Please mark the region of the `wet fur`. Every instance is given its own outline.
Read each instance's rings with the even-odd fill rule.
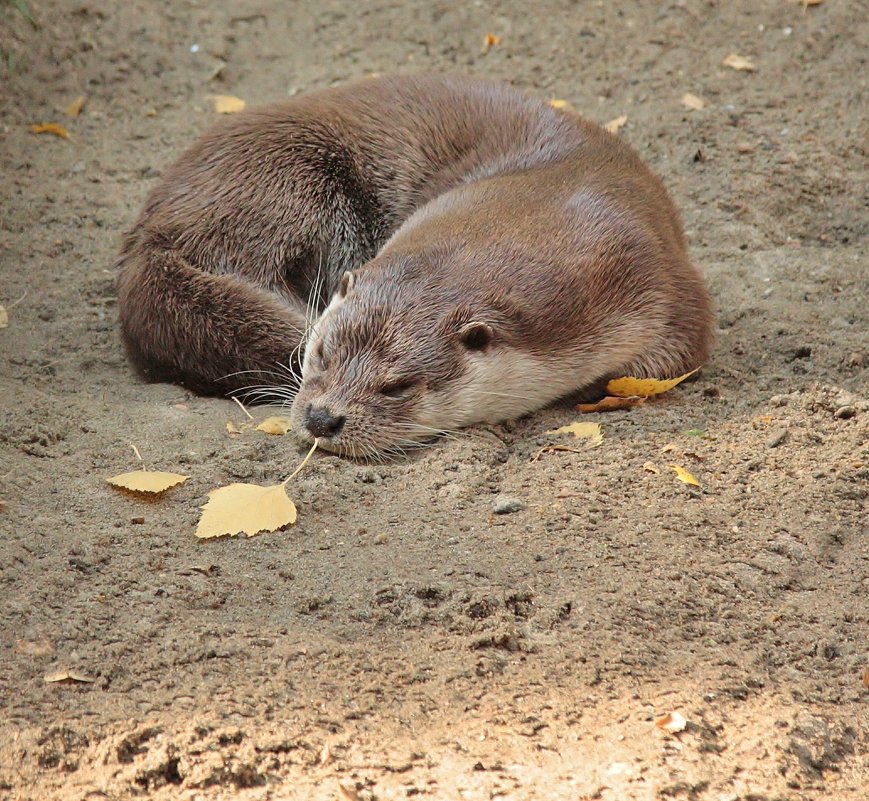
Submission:
[[[562,113],[501,85],[458,78],[419,76],[370,80],[243,113],[209,130],[166,174],[123,243],[120,285],[121,330],[128,353],[143,378],[178,382],[200,393],[225,395],[258,384],[285,384],[285,396],[297,390],[282,364],[298,374],[304,352],[329,340],[333,358],[330,370],[319,370],[305,354],[304,382],[292,412],[301,427],[312,404],[348,413],[348,430],[331,445],[337,450],[370,455],[433,431],[520,415],[616,373],[668,377],[703,363],[711,341],[711,311],[703,281],[688,259],[679,218],[662,184],[622,140],[575,115]],[[422,376],[421,389],[398,404],[376,395],[396,364],[407,374]],[[482,353],[469,353],[456,338],[461,326],[474,320],[491,324],[496,338]],[[346,270],[355,270],[356,281],[344,299],[334,293]],[[309,325],[333,297],[333,304],[314,327]]]

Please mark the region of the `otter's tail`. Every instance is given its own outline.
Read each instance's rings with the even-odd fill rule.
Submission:
[[[297,384],[293,376],[300,373],[300,350],[306,327],[304,310],[287,305],[277,296],[235,275],[207,273],[192,266],[174,249],[144,245],[141,241],[125,249],[120,261],[119,299],[121,332],[129,357],[145,380],[178,383],[199,394],[224,396],[262,385],[281,385],[295,391]]]

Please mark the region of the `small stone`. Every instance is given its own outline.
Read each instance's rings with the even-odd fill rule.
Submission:
[[[789,400],[787,396],[779,395],[775,395],[770,398],[770,405],[774,407],[781,407],[787,405]]]
[[[520,498],[502,496],[495,501],[492,508],[493,513],[501,515],[508,514],[523,510],[525,508],[525,504]]]
[[[845,405],[847,406],[842,406],[837,409],[834,414],[834,418],[845,420],[853,418],[857,413],[857,408],[852,405]]]
[[[787,436],[787,429],[780,429],[775,431],[767,438],[766,443],[767,448],[776,448],[784,442]]]
[[[794,349],[791,353],[790,360],[793,361],[793,360],[810,358],[812,354],[812,350],[811,346],[804,345]]]
[[[373,542],[378,545],[385,544],[387,541],[387,535],[383,533],[379,533],[374,537]]]

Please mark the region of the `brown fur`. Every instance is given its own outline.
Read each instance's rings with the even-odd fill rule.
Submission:
[[[368,365],[378,376],[395,357],[415,363],[433,384],[463,370],[443,348],[427,348],[419,326],[449,328],[474,319],[482,307],[495,316],[497,343],[543,359],[575,357],[580,369],[587,354],[596,353],[595,372],[610,350],[614,361],[603,371],[665,376],[679,374],[704,362],[711,340],[711,308],[702,280],[688,259],[679,218],[663,186],[625,142],[577,116],[563,113],[500,85],[457,78],[422,76],[374,79],[245,112],[212,128],[168,171],[123,242],[120,287],[121,328],[128,353],[144,378],[179,382],[200,393],[226,394],[260,382],[263,376],[300,359],[307,314],[316,316],[325,306],[345,271],[358,269],[352,316],[342,322],[343,353],[361,347],[384,325],[397,332]],[[602,378],[577,372],[575,390]]]

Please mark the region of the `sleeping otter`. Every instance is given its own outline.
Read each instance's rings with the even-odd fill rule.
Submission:
[[[455,77],[407,76],[371,79],[234,115],[207,132],[167,172],[122,245],[120,287],[121,330],[129,356],[145,379],[177,382],[199,393],[225,395],[265,385],[270,396],[293,402],[291,416],[297,432],[338,453],[364,457],[399,449],[444,430],[520,416],[616,374],[667,377],[686,372],[704,362],[711,343],[712,309],[702,279],[688,259],[679,217],[661,182],[623,140],[590,122],[498,84]]]

